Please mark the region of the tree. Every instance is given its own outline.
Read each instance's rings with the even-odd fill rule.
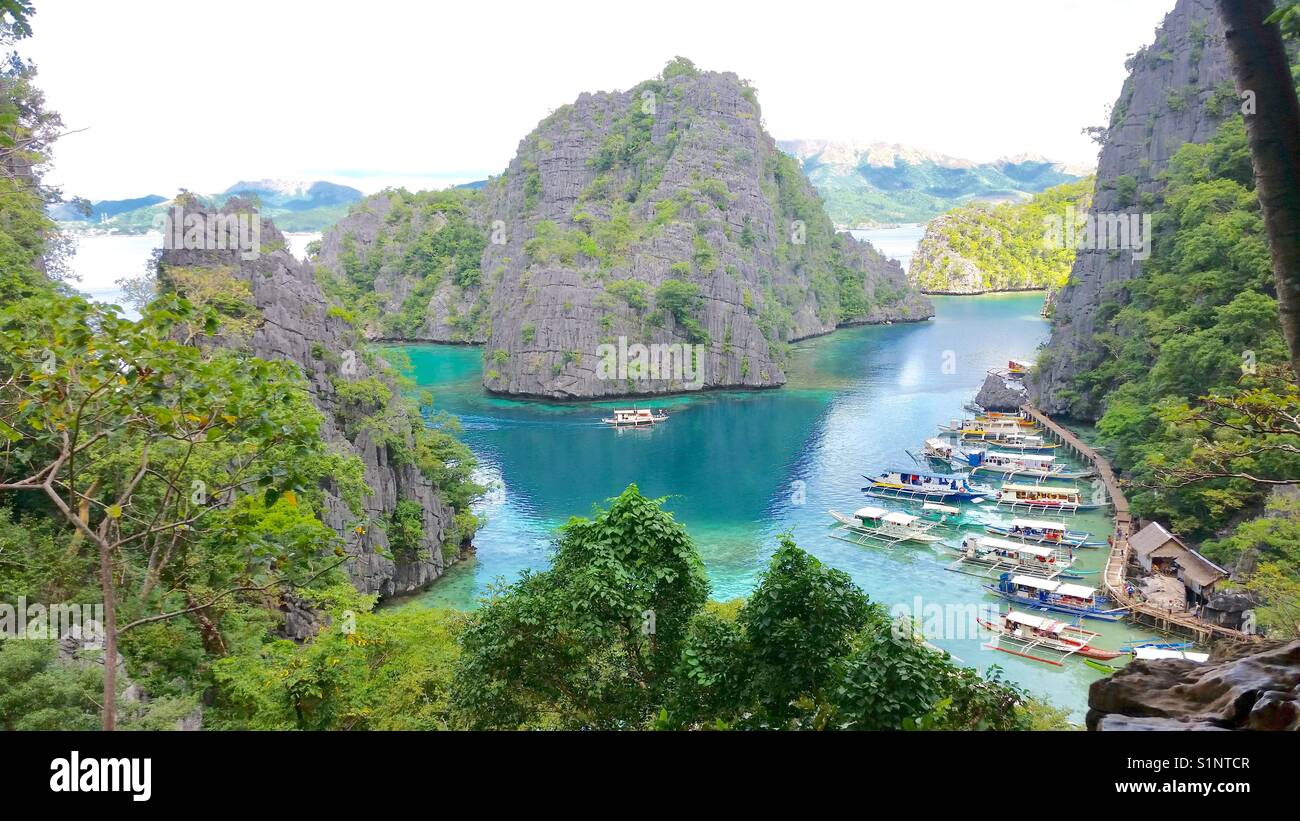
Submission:
[[[1253,105],[1244,118],[1256,177],[1256,185],[1268,234],[1282,328],[1288,344],[1293,372],[1300,376],[1300,104],[1278,20],[1294,11],[1295,3],[1289,2],[1275,15],[1272,0],[1218,0],[1218,7],[1226,28],[1226,41],[1239,91],[1253,95]]]
[[[645,498],[633,484],[591,519],[575,518],[564,526],[550,570],[525,576],[486,602],[465,634],[454,688],[455,700],[465,722],[476,728],[556,727],[617,729],[644,726],[662,699],[680,654],[690,620],[704,603],[709,590],[702,563],[687,533],[657,501]]]
[[[225,646],[217,620],[223,607],[240,596],[264,597],[276,589],[311,583],[345,560],[335,533],[319,521],[308,503],[326,476],[348,489],[345,495],[360,506],[360,465],[327,452],[319,437],[320,420],[294,367],[224,352],[207,354],[172,337],[176,327],[192,319],[193,307],[176,296],[163,297],[147,307],[139,323],[126,322],[113,308],[57,295],[41,295],[0,310],[0,493],[25,498],[71,528],[70,550],[88,549],[97,559],[104,611],[103,728],[114,729],[118,638],[131,630],[185,616],[195,620],[207,651],[220,655]]]

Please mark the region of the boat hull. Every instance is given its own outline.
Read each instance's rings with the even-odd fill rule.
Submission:
[[[1000,590],[995,585],[984,585],[985,589],[1003,599],[1026,608],[1051,611],[1100,621],[1113,622],[1121,621],[1127,610],[1101,610],[1094,608],[1081,608],[1019,595]]]

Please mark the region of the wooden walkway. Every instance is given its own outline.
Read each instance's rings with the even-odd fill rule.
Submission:
[[[1127,593],[1126,571],[1131,553],[1129,539],[1134,533],[1134,523],[1128,501],[1108,460],[1066,428],[1056,422],[1031,404],[1026,403],[1021,409],[1079,458],[1093,465],[1107,492],[1114,512],[1115,528],[1103,576],[1105,588],[1112,600],[1127,608],[1133,618],[1167,632],[1190,633],[1202,642],[1220,638],[1248,639],[1252,637],[1242,632],[1201,620],[1184,613],[1174,613],[1139,601]]]

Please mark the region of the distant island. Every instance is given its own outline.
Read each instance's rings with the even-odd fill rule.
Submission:
[[[197,200],[210,207],[219,208],[231,198],[237,196],[258,202],[264,216],[273,217],[283,230],[294,232],[322,231],[343,217],[351,204],[362,199],[363,193],[355,188],[325,181],[308,182],[264,179],[237,182],[217,194],[196,194]],[[95,201],[87,208],[65,202],[52,206],[48,213],[64,230],[76,233],[142,234],[155,228],[159,217],[175,200],[158,194],[128,199]]]
[[[975,202],[1021,202],[1050,187],[1077,180],[1091,173],[1089,169],[1077,168],[1034,155],[1008,156],[989,163],[978,163],[897,144],[842,142],[823,140],[779,140],[779,148],[799,161],[805,174],[823,198],[828,215],[838,227],[861,227],[925,222],[953,208]]]
[[[1065,284],[1076,255],[1073,248],[1051,246],[1044,240],[1045,222],[1050,217],[1064,218],[1068,207],[1073,206],[1077,212],[1086,212],[1090,204],[1094,180],[1090,177],[1050,188],[1025,202],[996,204],[977,203],[959,207],[930,221],[911,261],[909,279],[921,292],[933,294],[974,294],[999,291],[1039,290],[1055,291]]]

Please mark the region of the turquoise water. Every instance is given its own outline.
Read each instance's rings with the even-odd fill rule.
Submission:
[[[992,608],[999,600],[983,591],[984,580],[946,570],[953,557],[932,546],[862,547],[830,538],[828,508],[848,513],[864,504],[862,473],[913,464],[908,457],[938,425],[962,414],[990,367],[1004,366],[1008,357],[1032,358],[1048,329],[1040,316],[1041,294],[935,298],[938,316],[929,322],[843,330],[794,346],[787,387],[762,392],[716,392],[639,403],[668,409],[671,419],[651,429],[615,431],[598,422],[610,407],[628,402],[560,405],[493,398],[480,388],[480,349],[449,346],[406,346],[417,388],[433,390],[435,408],[456,414],[493,490],[481,508],[489,521],[476,538],[477,554],[405,606],[472,607],[494,580],[513,580],[524,568],[545,568],[555,527],[635,483],[648,495],[669,497],[666,506],[687,526],[705,560],[716,600],[747,595],[784,531],[823,561],[846,571],[875,600],[890,606],[905,605],[924,618],[937,606],[954,612],[977,603]],[[970,666],[1000,665],[1009,677],[1082,718],[1088,684],[1102,675],[1073,658],[1059,668],[983,648],[965,616],[930,639]],[[1086,624],[1104,635],[1096,644],[1113,649],[1124,640],[1148,635],[1129,626]],[[1104,513],[1072,517],[1072,526],[1106,536],[1111,526]],[[1095,570],[1104,563],[1104,549],[1082,550],[1079,566]],[[1008,518],[982,510],[981,519]]]

